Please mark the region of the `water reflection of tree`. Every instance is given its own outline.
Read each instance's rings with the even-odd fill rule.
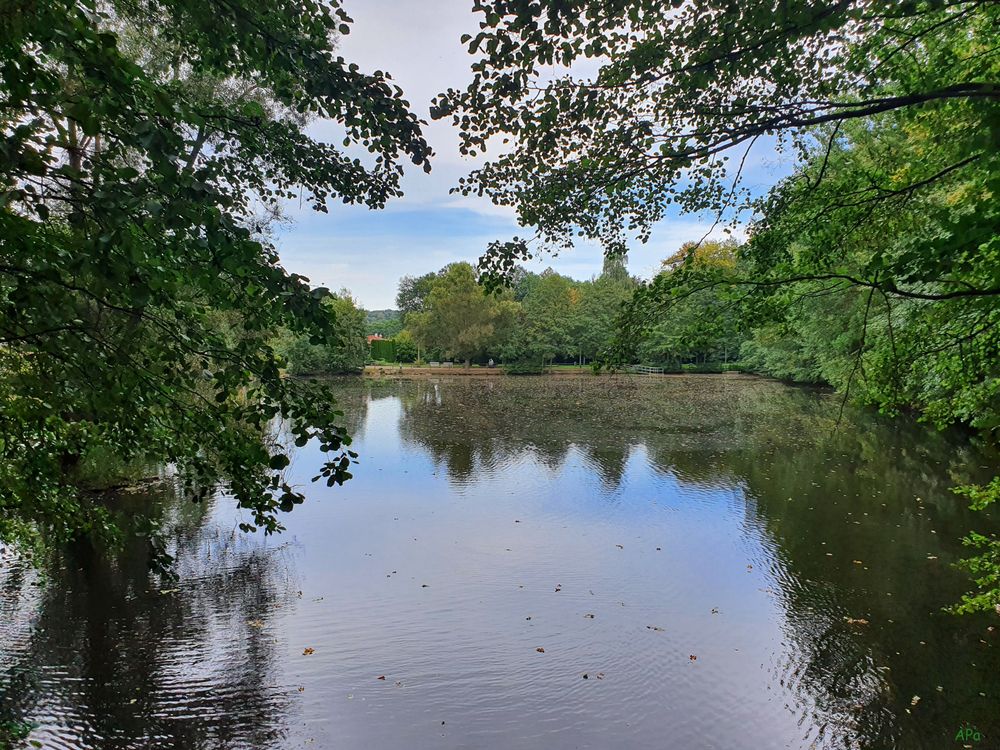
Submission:
[[[376,382],[367,384],[355,378],[336,378],[331,386],[337,400],[337,408],[343,412],[341,420],[349,435],[358,440],[362,439],[369,403],[392,395],[392,389],[385,383]]]
[[[385,384],[376,382],[368,384],[356,377],[344,377],[324,377],[319,381],[333,393],[334,402],[330,405],[339,412],[338,423],[342,425],[352,440],[359,440],[363,438],[368,405],[371,401],[387,396]],[[275,421],[274,438],[284,449],[295,452],[294,437],[280,421]]]
[[[159,517],[182,578],[178,584],[157,585],[147,571],[148,544],[140,538],[114,559],[78,551],[47,567],[45,587],[33,594],[30,577],[14,565],[3,569],[4,623],[0,623],[0,632],[21,622],[20,637],[0,643],[0,717],[39,721],[42,741],[51,732],[65,743],[98,748],[152,747],[177,748],[273,747],[283,735],[289,695],[275,688],[275,642],[265,626],[294,594],[284,550],[266,547],[216,519],[211,502],[198,505],[177,499],[171,491],[153,497],[131,498],[131,504]]]
[[[436,464],[445,466],[451,479],[460,483],[469,480],[477,469],[486,470],[501,466],[514,455],[523,451],[528,443],[513,444],[517,430],[514,424],[517,415],[504,412],[492,398],[500,394],[493,382],[466,387],[458,383],[421,382],[408,383],[399,392],[402,407],[399,427],[402,438],[425,449]]]
[[[940,610],[958,599],[968,582],[948,564],[964,554],[959,539],[970,527],[988,523],[948,490],[956,480],[968,481],[977,464],[977,452],[960,441],[911,426],[870,419],[818,442],[804,444],[795,455],[777,454],[765,460],[749,452],[731,456],[732,471],[743,478],[748,489],[750,518],[776,545],[782,579],[774,592],[783,601],[787,636],[795,652],[778,677],[800,684],[827,717],[838,717],[871,747],[937,748],[946,745],[961,721],[974,721],[994,736],[1000,730],[995,711],[984,696],[995,690],[1000,656],[982,637],[989,623],[981,618],[956,618]],[[914,696],[921,696],[919,710],[910,704]]]
[[[763,449],[766,442],[799,431],[816,430],[816,415],[822,407],[822,397],[812,390],[791,391],[782,385],[761,380],[751,386],[724,379],[654,381],[623,377],[613,379],[584,377],[571,379],[535,379],[471,382],[456,379],[442,384],[422,382],[403,384],[399,392],[403,407],[400,428],[403,438],[428,450],[434,460],[446,466],[452,478],[467,481],[476,469],[504,468],[527,454],[554,471],[562,467],[571,448],[577,447],[609,488],[618,486],[634,446],[645,445],[655,466],[661,471],[681,474],[686,480],[715,482],[728,474],[724,454],[742,448]]]
[[[969,619],[957,621],[940,609],[957,600],[967,581],[947,564],[963,555],[958,539],[971,527],[984,525],[947,488],[973,479],[982,455],[957,436],[935,433],[921,426],[847,409],[841,414],[839,399],[824,390],[790,388],[774,382],[714,378],[652,382],[583,380],[529,380],[482,384],[457,381],[439,386],[412,383],[402,390],[401,434],[446,466],[452,479],[466,483],[480,471],[514,471],[525,454],[554,469],[561,467],[573,447],[610,489],[620,484],[633,445],[644,446],[653,469],[676,476],[685,486],[743,488],[748,526],[769,547],[773,594],[780,598],[788,646],[783,662],[773,665],[774,682],[785,685],[800,714],[810,716],[809,726],[825,727],[811,739],[819,747],[939,747],[954,737],[954,725],[971,720],[992,737],[1000,733],[1000,722],[981,694],[994,695],[1000,667],[1000,651],[980,642],[986,622]],[[910,706],[914,696],[923,696],[919,711]]]

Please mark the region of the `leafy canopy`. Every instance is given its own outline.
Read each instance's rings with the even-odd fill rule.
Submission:
[[[944,107],[956,101],[982,112],[995,111],[1000,95],[996,73],[995,33],[1000,23],[1000,5],[982,0],[932,1],[832,0],[821,2],[694,0],[664,3],[659,0],[479,0],[480,32],[465,39],[475,59],[472,82],[463,90],[448,90],[437,97],[431,116],[450,119],[461,132],[463,153],[483,153],[500,138],[512,147],[460,182],[458,192],[488,196],[494,203],[516,208],[520,224],[537,228],[536,240],[553,249],[568,247],[577,234],[600,241],[609,253],[623,253],[630,236],[646,241],[654,225],[672,210],[723,212],[746,204],[751,197],[736,184],[749,148],[763,136],[803,156],[821,128],[865,121],[882,113]],[[530,252],[527,240],[493,244],[480,270],[502,276]]]
[[[424,303],[423,312],[410,313],[406,319],[415,340],[425,348],[441,350],[445,356],[467,361],[498,342],[512,318],[515,307],[513,301],[487,294],[478,283],[473,267],[469,263],[458,262],[448,265],[433,283]]]
[[[289,372],[294,375],[358,374],[363,370],[368,354],[368,345],[366,338],[365,314],[346,290],[342,291],[323,300],[323,305],[329,315],[332,335],[327,335],[320,344],[311,343],[307,335],[284,332],[274,343],[276,349],[287,362]]]
[[[4,4],[0,12],[0,369],[0,540],[30,542],[41,537],[61,539],[91,532],[113,538],[118,528],[97,498],[73,489],[73,473],[95,448],[126,460],[143,458],[178,464],[190,486],[203,492],[221,479],[253,518],[246,528],[279,529],[278,515],[304,498],[280,476],[289,458],[266,440],[272,419],[283,417],[299,446],[315,438],[328,458],[320,473],[332,484],[349,478],[350,441],[328,394],[280,375],[281,361],[266,341],[281,327],[321,344],[335,335],[325,302],[330,293],[283,269],[266,230],[284,200],[296,198],[322,211],[330,198],[377,208],[398,194],[403,159],[429,169],[430,151],[402,93],[385,72],[366,73],[334,52],[335,36],[350,32],[350,20],[338,1],[160,0],[39,0]],[[309,117],[330,118],[340,127],[344,146],[367,155],[365,160],[305,133]]]

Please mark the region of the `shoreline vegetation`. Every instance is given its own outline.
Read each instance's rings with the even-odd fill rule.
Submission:
[[[537,377],[574,378],[645,378],[707,376],[746,377],[761,377],[772,380],[774,379],[748,372],[736,370],[722,371],[700,371],[696,370],[658,373],[642,373],[625,370],[595,372],[589,365],[554,365],[529,375],[513,374],[502,366],[488,367],[473,365],[467,368],[459,364],[452,366],[422,366],[411,364],[367,364],[360,376],[367,379],[390,378],[419,380],[423,379],[457,377],[468,378]]]

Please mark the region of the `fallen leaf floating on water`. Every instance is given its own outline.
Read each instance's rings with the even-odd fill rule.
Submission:
[[[697,656],[692,654],[693,655],[689,655],[689,660],[692,661],[696,661],[698,657]]]
[[[665,629],[661,627],[657,626],[651,626],[647,625],[646,628],[653,631],[660,632],[665,632]]]
[[[430,586],[427,584],[422,584],[421,586],[422,588],[426,588]]]
[[[852,563],[858,565],[863,565],[863,562],[860,560],[852,560]]]
[[[528,621],[530,621],[532,618],[532,616],[527,616],[526,619]]]
[[[555,592],[559,592],[563,589],[561,589],[561,584],[557,584],[555,588]]]
[[[381,675],[376,678],[377,680],[384,681],[386,680],[386,676],[385,675]]]
[[[845,617],[844,619],[847,624],[852,625],[858,625],[863,626],[869,624],[869,621],[863,618],[857,618]]]
[[[536,652],[541,653],[545,653],[545,649],[542,647],[537,647],[536,650]]]
[[[247,620],[247,624],[251,627],[259,629],[263,628],[266,624],[261,620],[257,619]]]
[[[619,544],[616,544],[616,547],[620,549],[624,549],[623,545]]]
[[[595,617],[595,615],[591,613],[588,613],[584,615],[584,618],[589,619],[594,619]]]
[[[656,547],[656,551],[661,551],[661,547]]]
[[[717,608],[712,608],[711,613],[714,614],[719,614],[719,609]]]
[[[911,706],[915,706],[919,703],[921,699],[919,695],[914,695],[912,699],[911,700]]]
[[[305,691],[305,687],[303,686],[299,686],[297,689],[300,693]]]
[[[303,655],[311,655],[314,653],[315,649],[311,647],[305,647],[303,651]]]

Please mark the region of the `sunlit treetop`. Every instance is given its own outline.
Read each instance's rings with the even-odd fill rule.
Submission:
[[[734,240],[706,240],[701,242],[689,241],[683,244],[678,251],[661,262],[661,269],[664,273],[680,269],[686,266],[732,269],[736,266],[738,243]]]

